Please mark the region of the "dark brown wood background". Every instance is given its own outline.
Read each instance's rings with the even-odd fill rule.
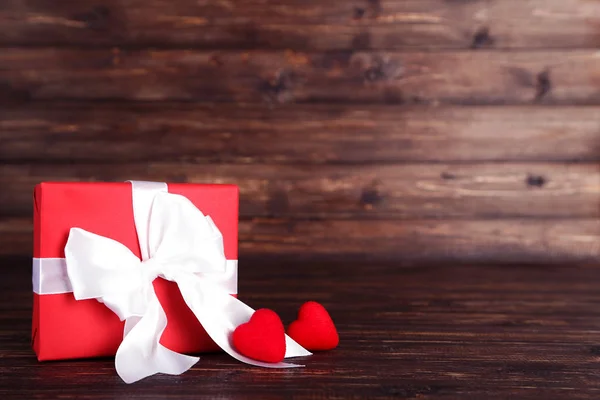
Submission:
[[[600,243],[600,0],[0,0],[0,311],[0,398],[5,399],[39,398],[140,399],[256,398],[463,399],[598,399]],[[115,373],[112,359],[37,363],[30,348],[31,306],[32,189],[37,182],[49,180],[120,181],[129,179],[235,183],[241,188],[240,255],[240,295],[250,306],[275,309],[288,324],[302,302],[313,298],[328,307],[342,338],[337,349],[309,357],[306,370],[272,371],[248,367],[224,355],[204,355],[199,365],[179,377],[160,375],[126,387]]]
[[[600,0],[224,0],[202,1],[166,0],[69,0],[4,0],[0,4],[0,248],[2,254],[27,255],[31,253],[31,195],[34,184],[47,180],[111,180],[141,179],[180,182],[221,182],[238,184],[241,189],[240,247],[242,256],[307,254],[313,257],[356,257],[437,261],[442,260],[489,262],[573,262],[600,261]]]

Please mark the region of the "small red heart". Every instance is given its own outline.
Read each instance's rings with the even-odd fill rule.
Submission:
[[[320,304],[313,301],[309,301],[302,305],[299,311],[297,320],[291,323],[288,329],[288,335],[306,349],[315,351],[324,350],[330,350],[338,346],[339,340],[338,332],[327,310]]]
[[[233,345],[240,353],[250,358],[260,361],[275,363],[282,361],[285,357],[286,347],[284,326],[280,318],[274,311],[267,309],[258,309],[252,316],[248,322],[240,325],[233,331]]]

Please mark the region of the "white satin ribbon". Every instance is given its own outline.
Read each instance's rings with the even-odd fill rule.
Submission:
[[[171,351],[158,343],[167,323],[167,318],[151,284],[157,276],[176,282],[186,303],[213,341],[234,358],[251,365],[274,368],[297,367],[302,365],[283,363],[264,363],[247,358],[235,350],[231,343],[231,334],[237,326],[249,320],[254,310],[232,296],[215,277],[227,280],[227,261],[224,255],[222,234],[209,216],[205,216],[186,197],[168,193],[166,183],[132,182],[134,217],[143,260],[138,259],[129,249],[117,241],[76,228],[71,229],[65,250],[68,279],[76,300],[98,299],[125,321],[124,337],[115,357],[116,371],[125,382],[131,383],[156,373],[181,374],[193,366],[200,359]],[[286,358],[310,355],[310,353],[286,335]]]
[[[72,293],[73,292],[67,272],[66,261],[64,258],[33,258],[32,280],[33,288],[33,292],[40,295]],[[223,273],[206,274],[206,278],[222,288],[230,294],[237,294],[238,272],[238,260],[227,260],[226,271]]]

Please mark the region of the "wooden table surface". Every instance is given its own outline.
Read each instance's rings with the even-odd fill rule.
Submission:
[[[97,399],[225,399],[248,398],[265,399],[298,398],[314,399],[333,398],[504,399],[597,399],[600,393],[600,269],[594,266],[454,265],[414,265],[397,263],[285,262],[240,260],[240,298],[255,308],[267,307],[277,310],[286,324],[293,319],[297,308],[303,301],[312,299],[322,302],[330,311],[339,329],[341,341],[338,349],[308,357],[305,369],[271,370],[243,365],[223,354],[205,355],[193,369],[180,376],[155,376],[132,385],[123,384],[115,372],[112,359],[37,363],[30,346],[31,300],[30,261],[23,258],[3,258],[0,263],[4,278],[0,282],[0,399],[92,398]]]

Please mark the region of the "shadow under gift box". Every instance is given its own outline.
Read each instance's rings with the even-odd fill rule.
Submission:
[[[131,183],[67,183],[50,182],[37,185],[34,194],[34,258],[65,258],[64,250],[71,227],[76,227],[113,239],[123,244],[140,258],[140,250],[133,216],[132,187]],[[50,294],[34,294],[32,333],[32,344],[39,361],[110,356],[114,355],[122,340],[124,323],[103,304],[93,299],[76,301],[72,293]],[[212,341],[185,303],[175,283],[158,278],[152,283],[168,318],[168,323],[160,341],[165,347],[180,353],[195,353],[216,351],[220,348]],[[223,235],[225,256],[229,260],[237,260],[239,191],[236,185],[167,184],[169,193],[184,195],[205,215],[210,216]]]

